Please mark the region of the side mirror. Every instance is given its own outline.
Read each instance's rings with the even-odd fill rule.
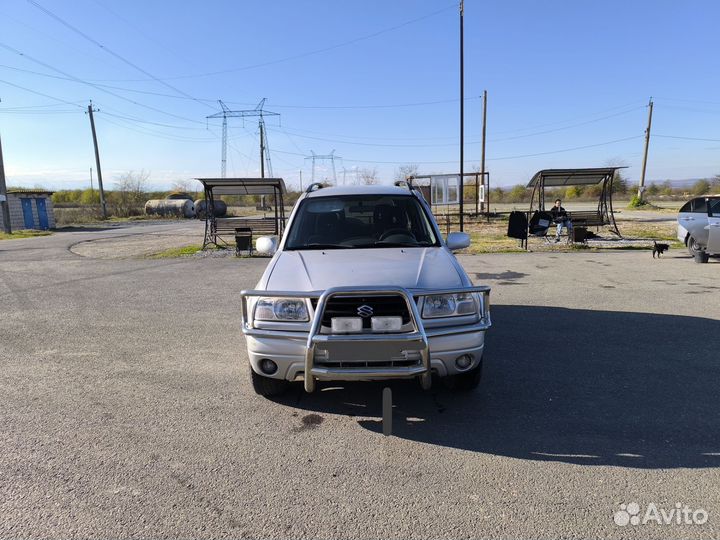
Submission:
[[[446,241],[446,245],[451,251],[455,251],[463,249],[469,247],[471,242],[470,237],[467,233],[463,232],[453,232],[448,234]]]
[[[277,250],[279,243],[279,239],[275,236],[260,236],[256,241],[256,251],[261,254],[270,256],[274,255]]]

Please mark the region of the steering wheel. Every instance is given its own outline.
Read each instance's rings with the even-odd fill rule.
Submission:
[[[416,239],[413,233],[408,230],[404,228],[394,228],[386,231],[379,236],[379,241],[383,241],[390,236],[397,234],[399,234],[410,237],[414,240]]]

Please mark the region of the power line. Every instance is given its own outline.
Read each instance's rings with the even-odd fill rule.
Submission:
[[[16,111],[4,109],[0,108],[0,114],[11,114],[25,116],[43,116],[47,115],[70,114],[75,114],[78,112],[74,110],[57,110],[35,111]]]
[[[555,121],[541,124],[537,124],[530,126],[526,126],[522,128],[517,128],[509,130],[497,131],[494,134],[499,135],[510,133],[514,133],[563,124],[593,117],[599,114],[604,114],[608,112],[613,111],[631,106],[639,106],[639,104],[643,102],[636,100],[635,101],[621,105],[616,106],[589,114],[560,121]]]
[[[432,100],[419,102],[384,104],[369,104],[335,105],[330,106],[320,105],[274,105],[274,107],[291,109],[344,110],[383,109],[416,107],[452,103],[456,103],[460,99],[444,99],[442,100]],[[217,102],[216,98],[198,98],[153,91],[136,89],[113,85],[104,84],[97,82],[92,83],[97,87],[155,96],[183,100],[189,100],[203,102],[208,104]],[[0,68],[3,68],[35,75],[59,80],[76,81],[76,78],[58,76],[37,71],[0,64]],[[253,104],[249,102],[225,101],[226,104],[244,106]],[[479,100],[478,96],[465,98],[466,101]]]
[[[626,141],[637,139],[643,137],[639,135],[627,137],[599,143],[563,149],[544,152],[529,154],[510,156],[491,158],[486,158],[489,160],[500,160],[515,159],[540,156],[552,154],[561,153],[584,149],[604,146]]]
[[[69,29],[124,63],[142,73],[162,85],[180,94],[201,104],[212,108],[211,106],[197,99],[180,89],[162,80],[99,42],[84,32],[63,19],[53,12],[40,4],[35,0],[27,0],[27,2],[34,6]]]
[[[642,137],[640,134],[635,136],[627,137],[598,143],[536,153],[508,156],[489,158],[486,160],[502,160],[526,158],[567,152],[584,149],[604,146],[626,141],[637,139]],[[409,163],[420,164],[457,164],[457,160],[435,161],[417,161],[410,159],[406,159],[398,161],[357,160],[357,159],[343,158],[343,161],[360,163],[381,164],[405,164]],[[275,150],[275,152],[291,155],[303,156],[302,154],[287,151]],[[474,162],[478,160],[472,160],[469,162]]]
[[[342,140],[311,136],[294,133],[295,136],[306,139],[342,144],[362,146],[398,148],[413,148],[436,147],[452,147],[457,146],[457,143],[437,143],[415,144],[375,143]],[[630,110],[567,126],[510,137],[495,139],[487,139],[491,142],[497,142],[531,137],[574,128],[606,120],[612,118],[628,114],[645,107],[636,107]],[[479,145],[483,143],[480,139],[476,141],[467,141],[466,144],[473,145]],[[287,128],[274,130],[287,134]]]
[[[161,42],[150,34],[144,31],[138,26],[99,0],[93,0],[95,4],[101,7],[118,19],[124,22],[129,27],[133,29],[137,33],[141,35],[146,39],[162,47],[171,53],[176,58],[186,62],[188,61],[187,57],[177,53],[166,44]]]
[[[399,108],[413,107],[452,103],[456,103],[460,101],[458,98],[448,99],[429,101],[392,104],[349,105],[326,106],[322,105],[273,105],[277,108],[302,109],[321,109],[332,110],[355,109],[376,109]],[[481,98],[477,96],[473,97],[465,98],[465,101],[477,100]]]
[[[147,109],[172,117],[194,123],[203,124],[203,122],[178,115],[141,103],[101,87],[91,82],[83,80],[22,52],[15,48],[4,43],[0,42],[0,48],[3,48],[18,55],[34,62],[44,67],[52,70],[72,79],[74,82],[90,86],[115,97],[122,100]]]
[[[106,115],[112,116],[118,118],[140,123],[175,129],[192,130],[199,130],[206,131],[206,128],[199,127],[185,126],[181,126],[151,121],[133,117],[116,114],[105,111],[98,111]]]
[[[298,137],[311,138],[302,134],[307,133],[323,136],[328,138],[317,138],[316,140],[331,142],[350,144],[356,144],[353,142],[341,139],[356,139],[376,141],[389,141],[426,140],[430,141],[439,140],[452,140],[456,141],[460,138],[456,135],[452,136],[420,137],[391,137],[347,135],[331,134],[310,130],[284,126],[283,129]],[[645,107],[644,105],[635,107],[626,111],[622,111],[618,113],[597,118],[549,130],[520,135],[515,137],[499,138],[488,139],[494,142],[529,137],[572,128],[608,119],[617,116],[625,115]],[[519,130],[500,131],[495,133],[509,133],[526,130],[531,128],[523,128]],[[449,144],[429,144],[425,146],[453,146],[458,143],[451,143]],[[628,107],[628,104],[620,106],[614,107],[605,111]],[[559,123],[566,123],[571,120],[569,120],[544,125],[555,125]],[[470,141],[469,144],[480,144],[482,141]],[[590,117],[603,112],[601,110]],[[468,100],[477,98],[465,98]]]
[[[646,106],[638,106],[631,109],[599,118],[552,129],[535,132],[527,134],[501,138],[488,139],[488,141],[497,142],[518,139],[556,132],[590,124],[628,114],[637,110],[644,109]]]
[[[693,137],[681,136],[663,135],[657,134],[653,134],[653,137],[657,137],[674,139],[687,140],[697,141],[712,142],[720,142],[720,139],[706,138]]]
[[[350,45],[382,35],[435,16],[448,10],[454,8],[456,4],[453,4],[427,14],[381,30],[343,42],[333,45],[293,55],[279,59],[264,62],[245,66],[203,73],[197,74],[191,74],[166,77],[162,80],[176,80],[181,79],[206,77],[254,69],[303,58],[313,55],[319,54]],[[141,82],[145,79],[115,79],[113,80],[104,80],[110,82]]]
[[[215,137],[190,137],[179,135],[174,135],[158,131],[142,126],[133,127],[126,125],[126,122],[133,123],[145,123],[129,117],[125,117],[118,115],[112,115],[116,120],[112,120],[104,116],[103,121],[128,130],[154,137],[182,142],[215,142],[220,136],[211,129],[204,129]],[[108,114],[105,110],[101,114],[106,115]]]
[[[155,96],[183,100],[195,100],[211,102],[217,101],[213,99],[189,98],[184,96],[160,92],[145,90],[141,90],[111,85],[103,84],[95,82],[94,85],[100,88],[108,88],[110,89]],[[76,78],[60,76],[22,68],[0,64],[0,68],[3,68],[53,79],[77,82]]]
[[[85,107],[82,106],[77,103],[74,103],[57,97],[24,87],[4,80],[0,80],[1,83],[23,90],[28,92],[69,105],[77,107],[84,111]],[[2,46],[1,42],[0,46]]]
[[[716,105],[720,105],[720,102],[716,101],[700,100],[685,99],[677,98],[670,98],[654,97],[655,100],[668,101],[674,101],[692,103],[707,104]]]
[[[49,104],[25,105],[10,107],[5,108],[5,110],[29,110],[46,108],[53,107],[57,107],[58,105],[54,103]],[[81,100],[76,102],[67,102],[74,105],[78,105],[83,102]],[[58,99],[57,97],[52,99]]]
[[[154,131],[147,128],[131,126],[126,125],[118,121],[105,117],[104,116],[103,121],[110,124],[117,126],[124,129],[153,137],[180,142],[215,142],[216,138],[196,138],[176,136],[171,135]]]

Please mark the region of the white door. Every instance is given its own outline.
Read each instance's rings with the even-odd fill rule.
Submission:
[[[720,199],[710,199],[709,215],[708,220],[708,239],[707,250],[709,253],[720,254]]]

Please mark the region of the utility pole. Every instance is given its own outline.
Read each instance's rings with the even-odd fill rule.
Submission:
[[[2,149],[2,143],[0,138],[0,208],[2,209],[3,219],[3,229],[6,234],[11,234],[12,232],[9,209],[9,204],[7,198],[7,192],[3,158]]]
[[[103,186],[99,153],[96,132],[93,113],[97,111],[97,109],[93,109],[92,102],[89,103],[87,112],[89,115],[90,120],[94,147],[99,188],[101,209],[103,219],[107,219],[107,210]]]
[[[302,170],[300,170],[299,173],[300,191],[301,193],[303,190],[303,185],[302,174]]]
[[[264,124],[265,123],[261,122],[259,127],[260,131],[260,160],[261,178],[265,178],[265,150],[264,141],[265,137],[264,132]]]
[[[460,0],[459,8],[460,14],[460,158],[459,191],[459,220],[460,232],[464,231],[464,139],[464,0]]]
[[[487,96],[487,90],[484,90],[483,95],[483,107],[482,130],[481,164],[481,177],[484,186],[485,184],[485,177],[486,139]],[[488,185],[485,192],[485,199],[488,200],[487,212],[490,213],[488,195],[489,185]],[[478,207],[477,200],[479,200],[479,191],[476,184],[476,194],[477,198],[476,203],[476,216],[478,212]],[[484,199],[483,204],[483,212],[485,209],[486,203]]]
[[[645,188],[645,180],[647,160],[650,140],[653,109],[653,102],[651,96],[649,103],[648,124],[645,133],[645,144],[641,175],[637,196],[640,202],[642,202]]]

